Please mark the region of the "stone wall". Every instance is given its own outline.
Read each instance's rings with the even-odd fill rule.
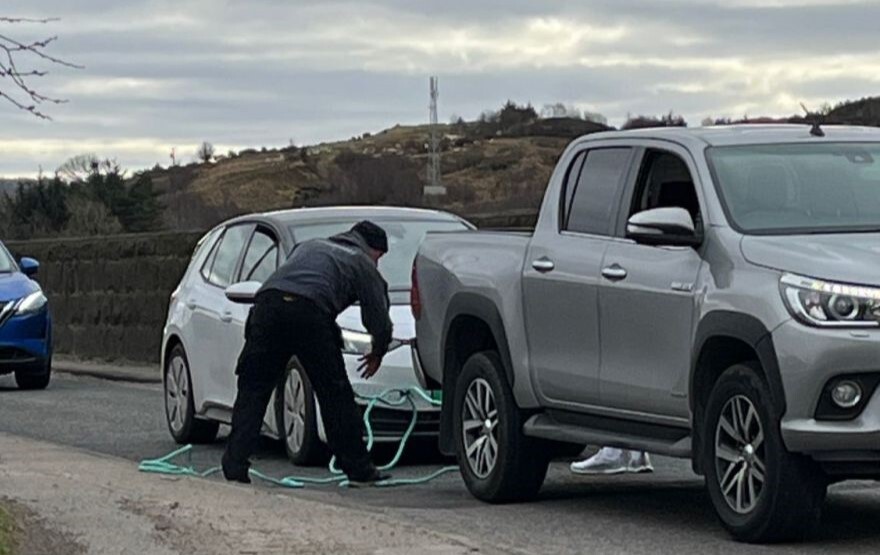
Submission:
[[[85,359],[154,362],[159,360],[162,333],[170,295],[187,267],[194,246],[202,232],[170,232],[86,238],[48,239],[6,242],[7,246],[15,256],[31,256],[41,263],[38,279],[48,295],[54,318],[55,349],[57,353]],[[470,220],[481,227],[504,228],[521,228],[533,226],[535,213],[527,211],[502,211],[471,216]]]
[[[38,280],[46,291],[54,318],[55,352],[81,358],[146,362],[158,362],[163,327],[170,295],[185,270],[196,241],[203,234],[174,232],[75,239],[52,239],[8,242],[7,247],[17,256],[30,256],[41,262]]]

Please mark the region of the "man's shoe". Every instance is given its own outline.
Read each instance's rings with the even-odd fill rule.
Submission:
[[[584,475],[611,475],[624,473],[628,471],[628,465],[624,455],[625,452],[619,449],[604,447],[593,456],[583,461],[575,462],[570,465],[570,469],[572,473]]]
[[[652,473],[654,469],[648,453],[639,451],[630,451],[630,458],[628,468],[628,472],[633,473]]]
[[[379,483],[390,479],[391,475],[380,472],[377,468],[371,468],[370,470],[363,473],[354,474],[349,476],[348,485],[353,488],[361,488],[374,487]]]
[[[246,484],[250,484],[251,482],[249,475],[249,465],[237,465],[228,460],[225,453],[221,462],[222,472],[227,481],[234,481]]]

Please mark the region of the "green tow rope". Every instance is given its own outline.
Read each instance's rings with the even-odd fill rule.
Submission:
[[[380,471],[387,471],[396,467],[415,428],[418,416],[418,410],[413,397],[420,397],[435,406],[441,404],[420,388],[414,387],[407,389],[388,389],[378,395],[370,396],[357,394],[358,398],[368,401],[363,418],[367,435],[367,450],[371,450],[374,443],[374,436],[370,419],[372,411],[379,404],[396,407],[408,404],[412,410],[412,417],[401,439],[395,454],[391,461],[379,467]],[[192,445],[187,445],[160,458],[143,460],[139,465],[139,471],[169,475],[207,477],[220,471],[219,466],[200,471],[193,467],[191,458]],[[260,480],[279,486],[289,488],[301,488],[308,484],[317,485],[337,484],[341,487],[347,487],[349,483],[347,477],[336,467],[334,455],[329,464],[330,476],[321,478],[301,476],[289,476],[277,478],[264,474],[253,468],[249,469],[249,475]],[[459,470],[457,466],[446,466],[423,477],[400,479],[389,479],[375,483],[376,487],[387,487],[424,484],[444,474]],[[188,454],[188,463],[185,467],[171,461],[184,454]]]

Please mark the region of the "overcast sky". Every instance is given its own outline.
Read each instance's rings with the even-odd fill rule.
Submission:
[[[880,2],[865,0],[534,0],[447,0],[443,1],[385,0],[351,2],[292,0],[2,0],[0,16],[59,17],[60,21],[44,25],[0,24],[0,33],[26,40],[57,34],[59,39],[49,52],[85,66],[82,71],[46,66],[54,73],[38,82],[41,91],[69,99],[68,105],[46,107],[55,120],[43,122],[0,103],[0,176],[33,175],[40,166],[49,173],[69,156],[85,152],[116,158],[131,170],[168,162],[172,146],[186,163],[202,140],[213,142],[221,153],[231,148],[311,144],[428,120],[428,75],[440,76],[440,119],[447,122],[453,113],[471,119],[509,99],[541,105],[559,101],[601,113],[618,126],[629,113],[655,114],[675,110],[696,126],[705,116],[788,115],[797,112],[801,100],[809,106],[880,94]]]

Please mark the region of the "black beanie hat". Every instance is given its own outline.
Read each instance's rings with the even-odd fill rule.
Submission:
[[[379,226],[369,221],[364,220],[357,224],[351,229],[362,237],[371,248],[384,253],[388,252],[388,242],[386,232]]]

